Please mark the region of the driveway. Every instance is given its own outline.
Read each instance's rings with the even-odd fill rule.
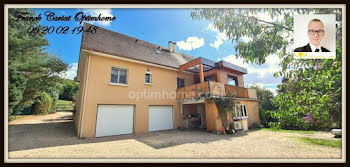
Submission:
[[[47,159],[51,158],[56,159],[93,158],[100,159],[109,158],[118,159],[155,158],[170,159],[174,158],[197,159],[259,159],[263,158],[304,159],[316,158],[327,159],[336,159],[341,158],[341,148],[307,144],[299,141],[295,137],[300,134],[265,131],[251,131],[247,134],[235,135],[219,135],[205,131],[195,130],[173,130],[116,136],[90,139],[78,139],[72,120],[72,113],[66,112],[59,112],[45,116],[32,116],[11,122],[9,125],[9,159],[19,159],[34,158]],[[329,137],[329,134],[322,134]]]

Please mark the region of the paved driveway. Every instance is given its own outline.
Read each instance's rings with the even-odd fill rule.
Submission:
[[[341,158],[341,149],[331,147],[306,144],[296,140],[295,136],[299,134],[264,131],[252,131],[245,135],[218,135],[204,131],[194,130],[190,131],[178,130],[161,131],[139,134],[134,134],[108,137],[88,139],[78,139],[72,120],[72,114],[67,112],[60,112],[46,116],[37,116],[29,117],[11,122],[9,126],[9,159],[24,158],[38,158],[42,159],[55,158],[63,159],[74,158],[96,158],[100,159],[109,158],[117,159],[154,158],[170,159],[175,158],[195,159],[199,158],[212,159],[225,159],[280,158],[296,158],[300,159],[311,158]]]

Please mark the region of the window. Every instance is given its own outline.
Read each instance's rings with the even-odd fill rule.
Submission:
[[[185,87],[185,83],[184,79],[180,78],[177,78],[177,88]]]
[[[247,112],[246,105],[241,105],[242,107],[242,117],[244,118],[248,117]]]
[[[234,108],[233,117],[236,118],[246,118],[248,117],[247,112],[247,110],[246,105],[242,104],[244,105],[236,105]]]
[[[151,84],[152,83],[152,79],[151,74],[152,76],[151,72],[146,72],[145,77],[145,83],[147,84]]]
[[[120,84],[127,84],[127,69],[118,68],[116,67],[112,67],[111,74],[111,83]]]
[[[236,118],[240,117],[240,111],[238,105],[235,105],[234,110],[233,117]]]
[[[238,86],[238,82],[237,77],[228,75],[228,83],[229,85]]]

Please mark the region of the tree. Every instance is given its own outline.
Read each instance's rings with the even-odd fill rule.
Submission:
[[[267,9],[195,9],[191,14],[192,18],[197,19],[206,19],[213,22],[214,27],[225,33],[232,42],[237,42],[234,47],[237,52],[237,57],[245,58],[246,62],[261,64],[265,63],[267,55],[276,54],[283,60],[280,63],[282,70],[275,74],[275,77],[281,76],[285,79],[279,88],[279,93],[274,101],[278,109],[273,113],[273,117],[279,121],[279,125],[283,128],[326,129],[331,128],[332,123],[340,124],[341,106],[341,58],[342,52],[341,41],[342,17],[340,8],[309,9],[305,8],[291,9],[278,9],[271,8]],[[293,32],[293,14],[335,14],[338,22],[337,27],[337,38],[336,60],[324,60],[318,61],[314,60],[294,59],[292,54],[292,50],[288,48],[293,42],[292,36]],[[261,13],[270,16],[270,21],[263,20],[258,17]],[[242,37],[248,37],[252,41],[244,41]]]
[[[49,45],[48,41],[43,33],[37,33],[29,34],[27,31],[28,28],[39,25],[39,21],[31,21],[17,20],[16,17],[19,12],[26,16],[35,16],[36,14],[34,10],[21,8],[21,9],[10,8],[9,11],[8,37],[9,41],[8,49],[9,57],[8,61],[9,69],[9,114],[15,113],[19,114],[24,108],[29,107],[35,102],[35,98],[42,94],[43,92],[47,92],[55,86],[61,80],[58,75],[63,71],[67,70],[68,65],[57,57],[47,53],[44,48]]]
[[[79,83],[75,81],[67,79],[65,80],[64,81],[62,86],[62,90],[60,92],[59,98],[63,100],[66,100],[73,101],[74,97],[77,93],[79,85]]]
[[[250,86],[249,88],[255,89],[257,93],[257,97],[259,101],[259,111],[265,111],[270,110],[272,111],[276,109],[272,101],[274,98],[273,92],[267,89],[259,87],[260,86]]]
[[[261,122],[261,124],[267,127],[269,122],[272,122],[277,121],[271,117],[271,115],[277,108],[275,104],[273,102],[274,98],[275,98],[273,94],[270,90],[256,86],[250,86],[250,88],[255,89],[257,93],[257,97],[259,102],[259,115]]]
[[[283,84],[286,84],[284,83],[288,82],[289,78],[285,77],[283,77],[281,83],[282,81],[282,84],[278,85],[278,86],[277,92],[280,93],[285,92],[287,91],[283,89]]]

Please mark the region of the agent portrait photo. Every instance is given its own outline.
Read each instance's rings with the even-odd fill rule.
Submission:
[[[300,18],[303,16],[295,17],[294,34],[295,34],[294,39],[295,43],[294,44],[294,52],[334,52],[335,48],[335,19],[333,23],[332,18],[324,18],[327,16],[333,16],[331,15],[323,15],[323,19],[319,18],[321,16],[305,15],[304,18]]]

